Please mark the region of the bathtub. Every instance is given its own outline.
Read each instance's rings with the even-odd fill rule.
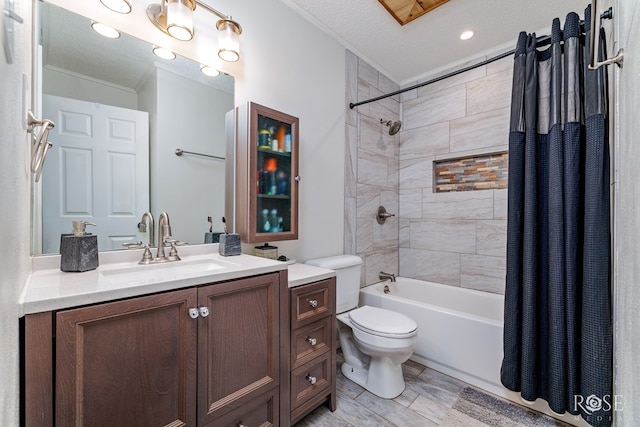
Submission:
[[[496,394],[506,397],[507,390],[500,383],[500,369],[503,353],[502,343],[503,337],[503,295],[495,294],[407,278],[399,277],[395,283],[385,281],[360,289],[360,304],[390,309],[404,314],[415,320],[418,326],[418,341],[411,359],[426,366]],[[390,294],[383,293],[385,284],[389,286]]]
[[[418,326],[418,342],[411,359],[426,366],[499,396],[576,426],[589,427],[588,423],[579,416],[568,414],[557,414],[550,409],[546,401],[539,399],[534,402],[524,401],[518,393],[506,389],[500,382],[500,371],[503,354],[503,295],[495,294],[401,277],[396,277],[396,283],[385,281],[360,289],[360,304],[390,309],[404,314],[414,319]],[[384,294],[384,285],[389,285],[390,293]]]

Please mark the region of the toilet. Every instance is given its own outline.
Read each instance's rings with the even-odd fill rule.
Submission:
[[[401,394],[405,387],[401,365],[412,355],[417,339],[417,325],[414,320],[398,312],[371,306],[358,306],[362,259],[353,255],[341,255],[309,260],[305,263],[336,271],[336,308],[339,332],[339,339],[345,360],[341,367],[343,375],[379,397],[390,399]]]

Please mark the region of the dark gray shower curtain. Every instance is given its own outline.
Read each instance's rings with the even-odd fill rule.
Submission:
[[[605,67],[592,71],[587,69],[590,11],[590,6],[585,12],[586,36],[582,35],[580,19],[576,13],[568,14],[563,31],[557,18],[553,21],[550,47],[542,51],[536,50],[536,36],[521,33],[515,52],[509,147],[508,223],[507,232],[507,267],[505,297],[504,355],[501,371],[501,382],[527,400],[545,399],[554,412],[580,415],[593,426],[609,426],[612,418],[612,336],[610,274],[609,163],[607,94]]]

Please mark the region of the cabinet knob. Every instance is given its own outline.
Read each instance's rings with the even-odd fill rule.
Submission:
[[[294,177],[294,180],[298,182],[302,180],[301,176],[299,175],[298,175]]]
[[[209,308],[207,307],[200,307],[199,310],[200,315],[203,317],[207,317],[210,313]]]
[[[315,346],[317,343],[317,339],[312,337],[307,337],[306,340],[310,345]]]
[[[190,308],[189,310],[189,314],[190,318],[195,319],[199,316],[200,313],[198,309],[196,308]]]
[[[248,426],[241,423],[240,424],[239,422],[238,427],[248,427]]]
[[[311,300],[309,300],[309,304],[312,308],[316,308],[318,305],[318,301],[315,299]]]
[[[317,380],[318,379],[314,376],[309,375],[311,374],[307,374],[306,378],[309,383],[313,385],[316,384]]]

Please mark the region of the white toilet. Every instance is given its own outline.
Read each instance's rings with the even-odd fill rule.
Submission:
[[[412,354],[417,338],[417,325],[414,320],[400,313],[376,307],[364,306],[358,308],[362,259],[350,254],[309,260],[305,263],[336,271],[336,307],[339,330],[339,338],[345,361],[341,368],[343,375],[381,398],[394,398],[401,394],[405,387],[401,366]]]

